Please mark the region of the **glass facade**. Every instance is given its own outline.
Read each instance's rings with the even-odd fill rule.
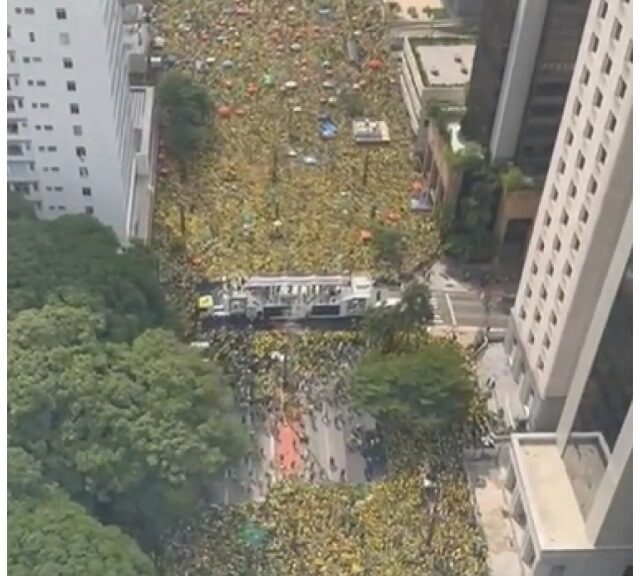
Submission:
[[[586,518],[606,467],[607,458],[593,433],[600,433],[608,449],[612,452],[632,401],[633,339],[633,307],[632,256],[630,256],[609,315],[575,418],[572,430],[563,455],[565,465],[583,514]]]

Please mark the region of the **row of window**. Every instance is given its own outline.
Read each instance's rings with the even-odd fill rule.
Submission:
[[[19,7],[15,7],[15,14],[35,15],[35,9],[32,7],[24,7],[26,8]],[[58,8],[55,10],[56,18],[59,20],[64,20],[67,18],[67,14],[66,9],[62,8]]]
[[[48,208],[49,211],[59,211],[63,212],[66,211],[66,206],[62,205],[54,206],[56,205],[49,205]],[[94,215],[94,210],[93,206],[86,206],[84,212],[89,215]],[[34,203],[36,207],[39,211],[42,207],[42,203],[39,201]]]

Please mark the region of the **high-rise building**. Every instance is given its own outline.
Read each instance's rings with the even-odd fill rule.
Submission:
[[[529,430],[542,431],[554,430],[573,390],[586,387],[585,404],[575,419],[575,423],[588,423],[592,413],[610,409],[624,415],[631,399],[632,279],[632,27],[630,0],[593,0],[545,184],[505,342],[515,382],[514,396],[524,409]],[[599,429],[606,438],[609,433],[604,425]]]
[[[55,3],[9,0],[8,11],[7,146],[9,187],[32,201],[41,217],[52,218],[65,214],[88,213],[111,226],[121,240],[147,236],[153,194],[156,135],[154,129],[153,88],[144,84],[151,39],[142,5],[124,0],[65,0]]]
[[[583,31],[589,0],[496,0],[485,4],[467,104],[469,113],[463,125],[466,135],[489,147],[491,157],[495,162],[512,161],[530,175],[544,174],[548,166]]]

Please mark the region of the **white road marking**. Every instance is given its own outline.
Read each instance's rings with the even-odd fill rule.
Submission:
[[[454,326],[458,325],[457,324],[456,318],[453,306],[450,297],[448,293],[444,294],[446,300],[449,311],[451,318],[451,324]]]

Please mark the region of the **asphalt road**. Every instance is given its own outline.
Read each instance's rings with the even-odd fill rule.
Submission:
[[[506,328],[508,320],[508,305],[502,302],[490,301],[488,315],[481,295],[475,292],[447,291],[432,290],[432,304],[434,311],[434,324],[440,325],[464,327],[483,327],[487,324],[493,328]]]

